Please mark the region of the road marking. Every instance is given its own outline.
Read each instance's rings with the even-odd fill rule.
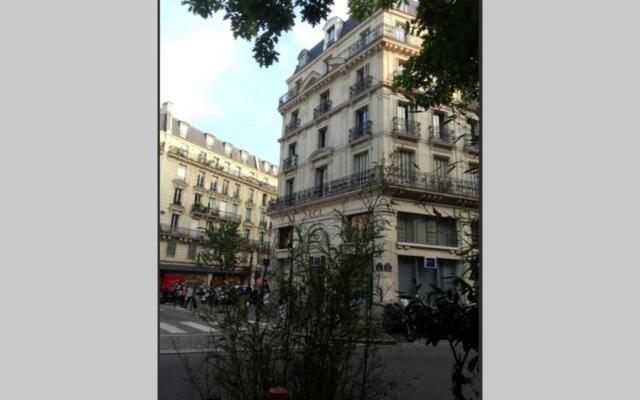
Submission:
[[[179,323],[201,331],[209,333],[210,332],[214,332],[217,330],[209,326],[200,324],[193,322],[188,321],[184,321]]]
[[[162,329],[168,332],[173,334],[178,333],[187,333],[186,331],[174,326],[164,322],[160,322],[159,327],[160,325],[160,329]]]

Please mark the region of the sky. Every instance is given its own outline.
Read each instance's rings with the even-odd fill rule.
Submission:
[[[323,38],[322,22],[314,28],[305,23],[297,23],[293,30],[282,35],[276,49],[280,54],[280,61],[268,68],[259,67],[251,51],[253,44],[242,39],[234,40],[228,21],[222,20],[222,14],[218,13],[206,20],[188,12],[187,7],[180,4],[182,0],[160,0],[160,101],[172,101],[175,117],[232,144],[237,148],[246,150],[260,158],[277,164],[279,157],[279,145],[277,141],[281,134],[281,117],[277,110],[278,98],[286,92],[286,79],[294,72],[299,52],[304,48],[310,48]],[[335,0],[332,16],[338,16],[345,20],[348,16],[347,0]]]

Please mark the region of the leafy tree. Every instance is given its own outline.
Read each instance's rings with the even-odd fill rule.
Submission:
[[[245,239],[241,236],[238,229],[240,223],[233,221],[222,221],[216,226],[210,226],[204,229],[204,239],[203,248],[198,255],[198,265],[216,272],[225,272],[227,279],[230,274],[237,272],[238,264],[238,260],[237,255],[240,250],[241,246],[245,243]]]
[[[416,17],[407,24],[406,31],[423,39],[421,52],[406,61],[403,72],[393,79],[395,88],[411,100],[413,106],[426,109],[435,106],[452,104],[452,94],[459,92],[465,100],[478,99],[479,92],[479,0],[421,0],[418,4]],[[234,37],[254,41],[253,56],[260,66],[268,67],[279,60],[279,54],[276,49],[280,36],[293,28],[296,22],[295,8],[299,9],[302,21],[307,22],[314,26],[330,16],[334,0],[184,0],[182,4],[187,6],[189,11],[204,18],[209,18],[216,12],[223,12],[225,20],[230,20]],[[349,0],[351,15],[358,20],[363,20],[380,8],[388,9],[406,0]]]

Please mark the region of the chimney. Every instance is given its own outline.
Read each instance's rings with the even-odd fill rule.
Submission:
[[[173,113],[173,103],[169,101],[165,102],[162,105],[161,111],[164,112],[171,114]]]

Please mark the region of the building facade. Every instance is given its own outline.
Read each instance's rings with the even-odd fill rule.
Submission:
[[[382,242],[384,255],[373,263],[379,279],[383,302],[395,301],[399,291],[412,291],[419,282],[426,291],[433,284],[446,287],[450,284],[449,276],[462,272],[464,263],[458,252],[471,238],[475,225],[464,222],[479,208],[479,188],[476,170],[479,165],[479,122],[475,106],[456,102],[456,107],[444,107],[416,112],[409,109],[407,99],[392,90],[392,79],[408,58],[420,51],[421,39],[406,33],[403,27],[414,15],[416,4],[386,11],[380,10],[363,22],[330,18],[324,26],[324,39],[312,48],[300,51],[296,71],[287,81],[288,92],[279,99],[278,109],[284,119],[280,140],[280,163],[278,197],[268,209],[274,223],[276,244],[274,266],[285,267],[289,264],[287,247],[291,236],[291,217],[306,224],[323,223],[329,232],[333,223],[332,211],[336,209],[355,218],[367,208],[356,194],[379,187],[386,181],[384,196],[395,205],[380,216],[388,223]],[[376,167],[383,164],[387,166],[383,170]]]
[[[246,151],[237,149],[231,143],[219,141],[214,135],[202,131],[184,121],[178,120],[172,114],[170,102],[163,104],[160,113],[160,231],[160,271],[161,285],[165,287],[175,280],[194,279],[207,283],[222,280],[223,274],[212,274],[197,265],[197,255],[202,247],[203,227],[214,226],[221,221],[236,221],[240,223],[239,229],[246,241],[239,256],[241,266],[253,268],[250,282],[255,283],[264,260],[269,258],[271,238],[271,222],[266,212],[269,203],[276,195],[278,167],[269,162],[261,160]],[[249,283],[238,275],[233,280],[237,283]]]

